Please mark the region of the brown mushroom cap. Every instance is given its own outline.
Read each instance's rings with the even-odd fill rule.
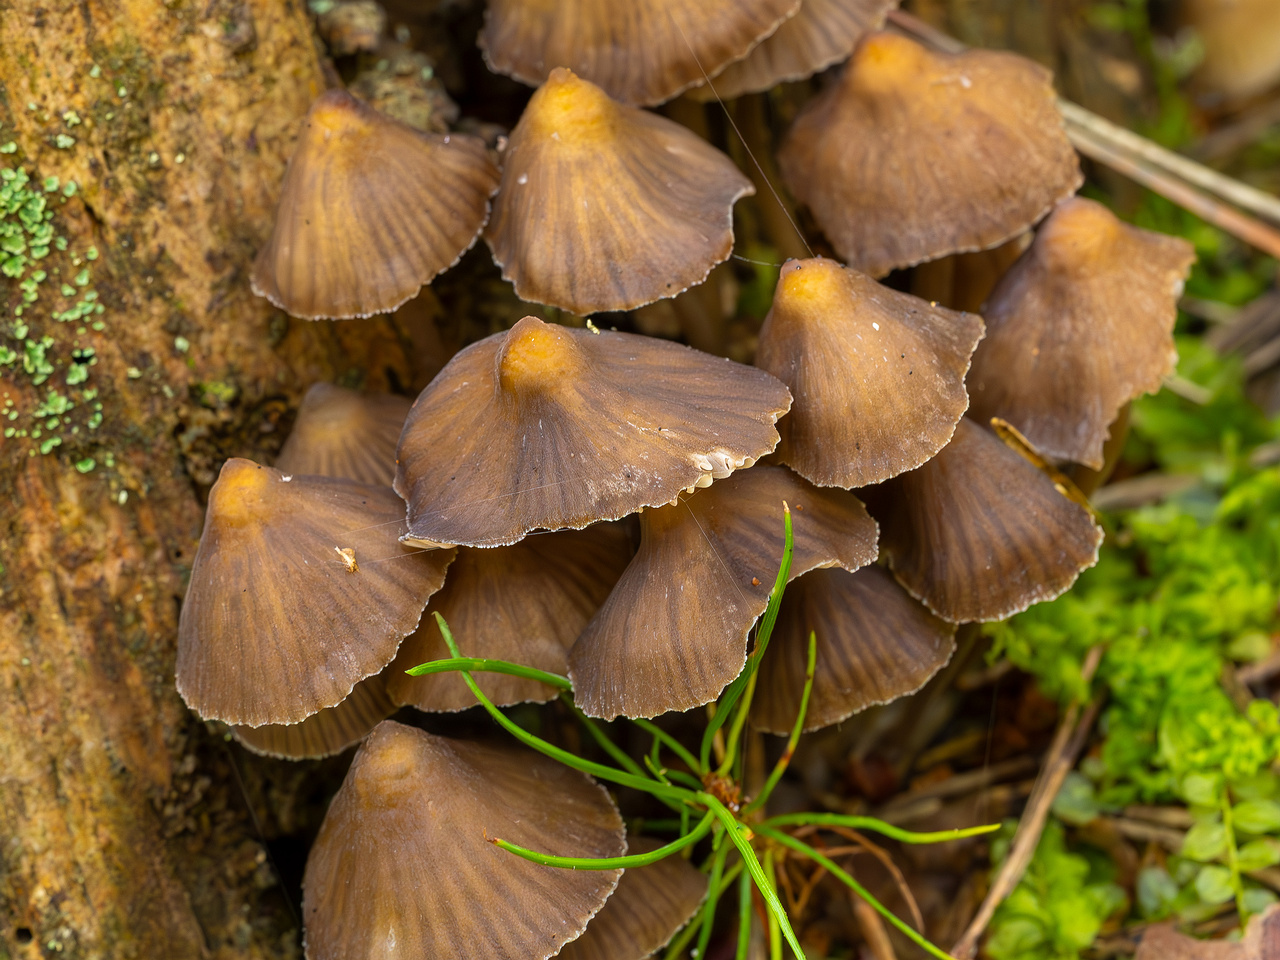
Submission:
[[[1095,564],[1103,533],[1087,509],[1064,495],[1046,475],[988,431],[964,417],[951,441],[934,459],[866,494],[874,516],[882,526],[882,547],[899,582],[941,618],[953,622],[999,620],[1063,593],[1083,570]]]
[[[381,670],[391,660],[403,638],[415,629],[427,599],[441,586],[454,551],[417,551],[400,543],[404,504],[390,489],[319,477],[286,477],[280,471],[241,459],[228,459],[210,493],[205,524],[180,617],[176,672],[177,688],[189,706],[204,718],[251,726],[294,723],[344,700],[357,682]]]
[[[677,503],[641,513],[641,546],[612,593],[568,654],[576,703],[590,716],[612,719],[620,715],[649,717],[673,710],[685,710],[712,701],[744,667],[749,631],[765,609],[782,557],[784,545],[783,500],[792,506],[794,549],[791,578],[819,567],[839,565],[853,571],[876,558],[876,528],[858,499],[845,491],[815,488],[783,467],[756,466]]]
[[[389,691],[394,701],[428,711],[456,711],[474,706],[477,701],[458,674],[437,674],[411,678],[403,672],[412,666],[451,656],[432,615],[437,612],[446,620],[464,656],[503,659],[561,675],[567,671],[567,650],[605,600],[633,555],[630,534],[622,525],[601,522],[579,531],[565,531],[529,537],[511,546],[494,549],[460,548],[442,590],[432,598],[418,631],[404,641],[390,669]],[[487,696],[498,705],[553,699],[558,691],[536,681],[495,673],[478,673],[473,676]]]
[[[810,631],[816,634],[815,679],[803,730],[811,731],[840,722],[867,707],[888,702],[918,690],[952,658],[955,626],[936,618],[901,588],[883,567],[872,565],[852,573],[839,569],[818,569],[799,578],[786,592],[768,650],[761,665],[752,714],[753,725],[768,732],[786,735],[796,720],[804,687]]]
[[[397,707],[386,693],[386,679],[391,666],[357,683],[347,697],[335,706],[326,708],[296,724],[265,724],[258,727],[232,726],[232,735],[248,749],[262,755],[287,759],[316,759],[335,755],[361,740],[379,723],[396,711]]]
[[[302,889],[307,959],[485,957],[494,960],[544,960],[580,934],[613,891],[621,871],[577,871],[537,865],[506,852],[486,840],[496,836],[526,847],[562,856],[614,857],[625,850],[623,822],[606,791],[579,772],[526,749],[451,740],[385,720],[360,747],[344,782],[332,802],[308,858]]]
[[[536,87],[559,65],[569,68],[625,104],[652,105],[667,101],[745,54],[799,8],[801,0],[644,0],[623,4],[610,0],[490,0],[479,42],[490,69]]]
[[[424,134],[389,118],[341,90],[330,90],[315,100],[286,173],[272,235],[255,262],[251,278],[253,291],[292,315],[309,319],[362,317],[395,309],[418,293],[421,287],[453,264],[475,242],[488,216],[490,198],[497,186],[498,173],[481,140],[470,136]]]
[[[601,89],[559,67],[532,98],[511,136],[491,222],[484,234],[495,259],[521,299],[553,305],[580,315],[629,309],[676,294],[705,280],[712,267],[728,258],[733,246],[732,207],[737,198],[754,193],[751,183],[727,157],[686,128],[666,118],[614,102]]]
[[[615,891],[598,914],[591,920],[582,936],[566,945],[558,956],[562,960],[643,960],[665,945],[694,915],[707,893],[708,878],[682,856],[672,855],[647,866],[625,869]],[[659,841],[641,837],[628,837],[628,855],[646,853],[660,846]]]
[[[995,416],[1010,422],[1045,456],[1101,468],[1108,429],[1122,406],[1142,393],[1158,390],[1164,377],[1176,368],[1177,355],[1173,339],[1177,300],[1196,253],[1188,241],[1125,225],[1100,203],[1074,197],[1059,205],[1039,230],[1033,244],[997,285],[984,310],[989,334],[975,354],[969,378],[974,415],[983,423]]]
[[[693,88],[688,94],[698,100],[729,99],[749,93],[766,91],[781,82],[806,78],[848,57],[861,37],[868,31],[881,26],[888,11],[898,6],[899,0],[804,0],[796,14],[785,21],[745,57],[731,63],[715,77],[711,84]]]
[[[778,156],[784,179],[797,199],[809,206],[826,236],[847,263],[874,276],[947,254],[996,246],[1037,221],[1058,201],[1072,194],[1083,182],[1076,157],[1064,132],[1047,70],[1024,58],[1000,51],[977,50],[955,55],[931,52],[909,39],[878,31],[863,38],[841,80],[805,107],[789,132]]]
[[[780,378],[794,394],[792,412],[779,423],[778,458],[814,484],[851,488],[879,482],[923,464],[949,441],[968,404],[964,380],[974,348],[983,333],[983,321],[976,315],[952,311],[885,287],[865,275],[824,258],[788,262],[781,271],[772,307],[761,330],[755,364]]]
[[[389,485],[395,474],[395,447],[412,402],[406,398],[390,394],[365,394],[327,383],[315,383],[307,392],[299,409],[296,421],[276,460],[276,468],[284,473],[339,477],[366,484]]]
[[[776,420],[791,404],[785,386],[764,372],[665,341],[635,335],[568,328],[525,317],[508,332],[491,336],[461,351],[415,401],[401,436],[395,489],[409,504],[409,540],[416,543],[497,546],[516,542],[534,529],[578,528],[671,501],[683,490],[707,485],[771,451],[777,443]]]

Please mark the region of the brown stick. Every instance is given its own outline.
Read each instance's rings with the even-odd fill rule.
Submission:
[[[999,905],[1014,889],[1029,865],[1048,818],[1052,803],[1085,743],[1102,704],[1101,697],[1095,697],[1082,712],[1079,703],[1072,704],[1060,724],[1044,763],[1040,777],[1030,797],[1014,837],[1009,854],[997,875],[977,914],[951,952],[953,956],[965,960],[974,956],[979,941]],[[1096,669],[1103,653],[1102,647],[1094,647],[1088,653],[1081,674],[1088,683]]]
[[[865,901],[850,889],[849,895],[857,923],[869,949],[875,960],[898,960],[880,915]]]

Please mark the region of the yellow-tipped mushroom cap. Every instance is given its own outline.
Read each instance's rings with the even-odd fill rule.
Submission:
[[[1030,248],[1000,281],[984,309],[989,335],[978,347],[968,379],[974,415],[982,423],[996,416],[1014,425],[1042,455],[1101,469],[1109,427],[1122,406],[1143,393],[1158,390],[1164,377],[1175,369],[1177,357],[1173,336],[1178,296],[1196,253],[1187,241],[1125,225],[1100,203],[1074,197],[1060,205],[1043,224]]]
[[[393,310],[416,295],[422,286],[456,262],[476,240],[488,217],[490,198],[497,186],[498,173],[480,139],[458,134],[424,134],[383,115],[340,89],[321,94],[313,105],[286,173],[272,235],[257,257],[251,276],[253,291],[294,316],[310,319],[364,317]]]
[[[706,486],[772,451],[777,442],[776,420],[791,406],[786,387],[765,372],[655,338],[564,327],[525,317],[508,332],[491,336],[461,351],[419,396],[406,422],[398,450],[399,465],[395,488],[409,504],[409,542],[493,547],[513,543],[535,529],[579,528],[672,501],[683,490]]]
[[[755,364],[780,378],[794,394],[793,408],[779,424],[779,458],[811,482],[826,486],[859,487],[884,480],[924,463],[947,443],[969,402],[963,383],[974,347],[983,334],[983,322],[977,315],[955,312],[883,286],[865,275],[825,258],[788,262],[781,271],[773,304],[762,328]]]
[[[609,598],[584,631],[568,655],[576,703],[590,716],[612,719],[620,715],[649,717],[710,702],[742,671],[750,629],[766,607],[784,550],[783,501],[791,505],[795,545],[791,578],[816,568],[838,565],[853,571],[876,558],[876,528],[859,500],[847,491],[815,488],[782,466],[755,466],[677,503],[641,513],[641,546]]]
[[[230,459],[210,492],[205,524],[180,617],[176,673],[177,689],[189,706],[204,718],[251,726],[296,723],[343,700],[357,682],[380,671],[392,659],[403,638],[414,630],[427,600],[441,585],[454,551],[415,551],[398,541],[404,530],[404,504],[390,489],[329,478],[287,475],[247,460]]]
[[[907,38],[878,31],[862,39],[840,81],[806,106],[789,132],[778,156],[783,176],[795,196],[810,208],[822,229],[846,263],[875,276],[943,255],[995,246],[1035,223],[1058,201],[1072,194],[1083,182],[1075,153],[1064,133],[1048,71],[1024,58],[1000,51],[978,50],[955,55],[931,52]]]
[[[490,68],[536,87],[558,66],[566,67],[607,91],[611,97],[628,104],[656,105],[718,73],[726,64],[743,56],[801,6],[798,0],[633,0],[624,4],[613,0],[490,0],[479,42]]]
[[[898,5],[899,0],[804,0],[796,14],[783,22],[776,31],[760,43],[745,57],[729,64],[709,84],[693,88],[688,94],[697,100],[709,101],[718,96],[727,99],[749,93],[766,91],[781,82],[806,78],[850,56],[859,39],[868,31],[881,25],[887,12]]]
[[[552,305],[578,314],[629,309],[679,293],[705,279],[712,267],[728,258],[733,246],[732,209],[735,200],[755,190],[729,158],[685,128],[665,118],[612,101],[603,90],[559,67],[534,95],[511,136],[491,222],[484,234],[497,262],[521,299]]]
[[[327,383],[315,383],[307,392],[299,409],[297,419],[276,460],[276,468],[285,473],[338,477],[369,484],[388,485],[394,478],[396,444],[412,402],[406,398],[390,394],[364,394]]]

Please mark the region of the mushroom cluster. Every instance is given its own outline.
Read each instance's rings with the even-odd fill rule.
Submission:
[[[456,674],[407,675],[408,667],[449,656],[430,610],[448,621],[468,656],[513,661],[572,679],[574,701],[589,717],[650,717],[711,703],[741,671],[783,553],[783,503],[794,520],[793,580],[760,672],[755,726],[782,734],[796,722],[811,632],[818,640],[808,730],[915,691],[951,658],[957,623],[999,619],[1063,592],[1095,558],[1103,534],[1082,496],[1049,461],[1101,468],[1108,429],[1126,404],[1171,371],[1174,302],[1192,259],[1188,244],[1124,225],[1098,204],[1071,196],[1083,181],[1042,68],[1007,53],[940,54],[877,27],[889,0],[656,0],[626,5],[590,0],[491,0],[480,43],[490,67],[538,88],[498,157],[472,136],[421,134],[337,89],[316,99],[284,179],[276,224],[253,269],[253,289],[296,317],[341,319],[394,310],[483,237],[519,297],[579,315],[630,310],[699,285],[733,250],[733,205],[754,188],[730,158],[689,128],[644,109],[698,85],[733,97],[849,62],[798,115],[777,156],[784,180],[840,257],[792,260],[782,267],[752,367],[653,336],[527,318],[458,352],[414,401],[313,385],[275,467],[229,459],[215,485],[180,624],[177,687],[189,705],[261,754],[322,757],[364,740],[322,827],[305,872],[306,951],[311,960],[354,956],[641,957],[660,947],[698,906],[706,880],[683,864],[577,873],[515,861],[483,841],[492,832],[566,856],[618,857],[629,843],[612,799],[586,777],[524,750],[428,734],[387,719],[401,707],[448,713],[477,701]],[[976,314],[919,298],[878,280],[890,271],[998,245],[1034,230],[1034,237]],[[551,700],[559,691],[534,679],[490,673],[479,687],[498,706]]]

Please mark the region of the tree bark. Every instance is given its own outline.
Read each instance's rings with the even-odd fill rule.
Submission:
[[[0,442],[0,936],[0,958],[60,956],[89,958],[284,957],[299,955],[297,929],[241,795],[235,756],[184,707],[172,684],[177,616],[201,526],[203,496],[228,454],[267,459],[278,446],[281,422],[306,386],[320,378],[408,386],[418,379],[404,348],[417,334],[389,318],[338,324],[291,321],[249,292],[251,257],[269,232],[278,186],[302,116],[325,84],[308,17],[301,0],[52,0],[0,0],[0,167],[25,168],[34,182],[57,176],[54,228],[69,244],[33,265],[49,273],[36,302],[24,305],[18,280],[0,276],[0,343],[21,356],[0,367],[0,425],[16,431]],[[56,322],[61,286],[86,266],[106,312],[80,322]],[[22,352],[42,338],[54,372],[42,383],[22,365]],[[247,775],[286,793],[303,777],[280,768]],[[50,390],[76,405],[53,422],[46,407]],[[60,203],[66,181],[76,181],[76,194]]]

